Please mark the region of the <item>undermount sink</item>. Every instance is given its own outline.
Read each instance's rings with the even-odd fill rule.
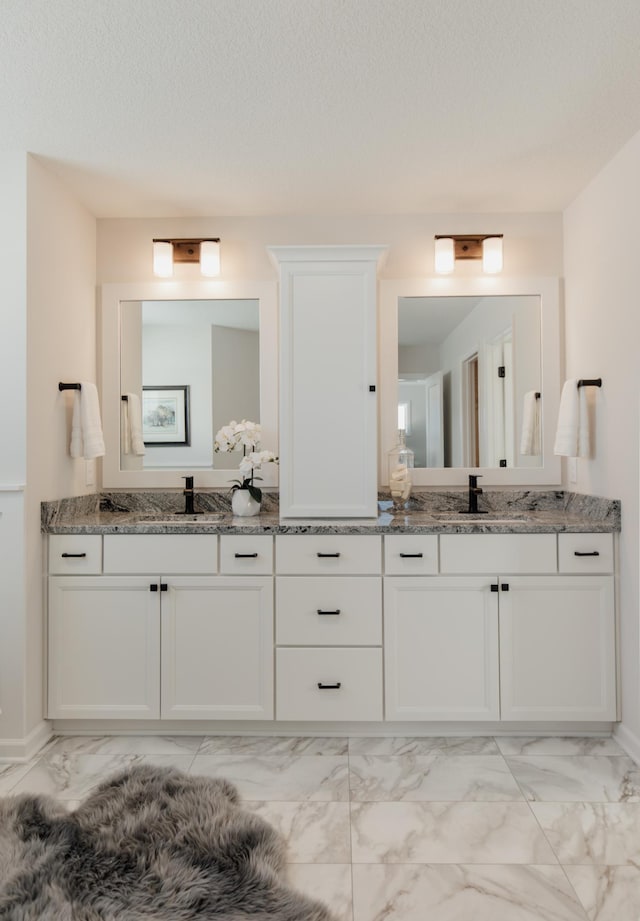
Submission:
[[[148,524],[179,527],[182,526],[194,526],[199,524],[218,523],[224,520],[224,515],[220,514],[210,514],[206,513],[198,514],[184,514],[177,513],[163,517],[154,515],[142,516],[136,522],[140,524]]]
[[[440,523],[447,524],[462,524],[466,523],[489,524],[509,524],[515,522],[524,522],[530,520],[531,516],[524,514],[503,514],[501,515],[489,513],[440,512],[435,512],[430,515]]]

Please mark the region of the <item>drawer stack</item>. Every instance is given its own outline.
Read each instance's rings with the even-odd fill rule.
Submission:
[[[382,720],[382,542],[379,536],[309,535],[305,537],[282,535],[276,536],[276,720]]]

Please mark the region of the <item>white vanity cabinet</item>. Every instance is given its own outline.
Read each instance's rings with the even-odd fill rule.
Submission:
[[[501,716],[502,720],[603,721],[616,720],[615,643],[613,577],[604,575],[574,576],[557,575],[548,577],[510,577],[500,585],[500,654]]]
[[[49,577],[48,658],[48,717],[63,719],[157,719],[160,715],[160,634],[159,595],[150,591],[150,579],[143,577],[92,576],[74,575]]]
[[[49,718],[146,719],[273,719],[273,577],[260,575],[218,576],[218,537],[214,535],[105,535],[103,573],[99,576],[51,576],[49,610]],[[50,556],[55,559],[60,538],[50,538]]]
[[[549,577],[512,577],[501,581],[500,605],[501,715],[504,720],[616,720],[616,668],[613,534],[558,534],[558,575]]]
[[[277,720],[368,721],[383,719],[382,684],[382,611],[381,570],[382,538],[376,535],[278,535],[276,539],[276,714]]]
[[[162,672],[161,717],[173,719],[246,719],[257,720],[273,718],[273,579],[269,577],[233,577],[201,578],[172,576],[166,579],[168,590],[161,601]]]
[[[49,541],[49,719],[273,720],[299,723],[380,722],[423,722],[602,723],[617,720],[613,534],[403,534],[277,534],[193,534],[52,536]]]
[[[385,626],[384,635],[385,661],[385,715],[388,720],[499,720],[498,610],[487,577],[467,577],[454,579],[443,577],[386,577],[384,595]]]
[[[446,719],[524,721],[611,721],[616,719],[615,622],[613,579],[613,539],[611,534],[535,534],[513,535],[453,535],[440,535],[440,576],[433,578],[385,578],[385,678],[387,719],[442,720]]]
[[[377,436],[376,269],[385,248],[377,246],[270,247],[270,254],[278,265],[280,277],[280,512],[283,517],[359,518],[377,516]]]

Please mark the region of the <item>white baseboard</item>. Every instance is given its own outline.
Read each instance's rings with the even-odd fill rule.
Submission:
[[[0,739],[0,761],[7,762],[24,762],[30,760],[47,742],[53,734],[53,728],[51,722],[42,720],[24,739]]]
[[[54,720],[53,728],[55,735],[196,735],[337,736],[421,737],[446,736],[466,737],[477,736],[550,736],[557,735],[607,737],[612,736],[612,723],[558,722],[550,723],[528,722],[362,722],[302,722],[267,720],[262,721],[130,720],[74,720]]]
[[[629,730],[622,722],[616,726],[613,735],[614,738],[636,763],[640,764],[640,738]]]

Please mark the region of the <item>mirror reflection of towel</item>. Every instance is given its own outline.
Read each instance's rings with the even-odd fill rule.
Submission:
[[[70,451],[71,457],[78,458],[92,459],[106,455],[102,429],[97,389],[94,383],[82,381],[80,390],[74,390],[74,397]]]
[[[132,454],[140,456],[145,454],[144,441],[142,431],[141,401],[137,394],[128,393],[125,400],[121,400],[121,450],[124,455]]]
[[[586,388],[579,388],[577,379],[569,379],[564,384],[561,396],[556,437],[554,447],[554,454],[571,457],[588,457],[590,453],[590,440]]]
[[[529,391],[524,395],[523,404],[522,426],[520,451],[521,455],[536,456],[541,454],[541,434],[540,405],[541,401],[539,395],[536,391]]]

